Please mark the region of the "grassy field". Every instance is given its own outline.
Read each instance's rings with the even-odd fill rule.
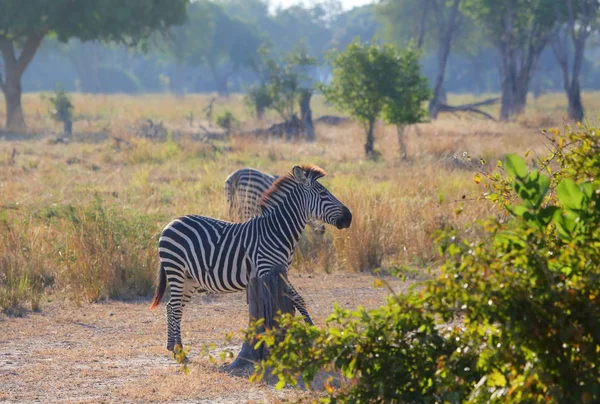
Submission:
[[[165,95],[139,96],[99,96],[74,94],[75,134],[65,143],[57,140],[60,126],[48,118],[48,103],[37,94],[27,94],[24,98],[28,134],[0,134],[0,206],[0,299],[2,338],[0,342],[0,400],[22,401],[50,399],[66,381],[50,375],[61,372],[63,362],[79,364],[69,370],[80,383],[68,390],[68,398],[84,401],[123,399],[133,401],[185,399],[225,397],[232,401],[277,401],[298,393],[275,393],[271,385],[252,386],[221,371],[218,366],[192,352],[192,374],[185,380],[164,350],[164,313],[146,311],[146,299],[152,292],[157,270],[156,241],[161,228],[176,216],[192,213],[227,219],[227,208],[222,186],[232,170],[246,166],[281,175],[300,163],[320,165],[330,174],[321,181],[354,212],[352,227],[344,232],[329,226],[323,238],[308,230],[298,249],[291,272],[321,324],[336,300],[344,299],[346,288],[352,297],[341,303],[351,308],[359,304],[374,306],[383,301],[384,291],[370,288],[373,269],[399,269],[412,278],[406,283],[396,282],[398,289],[427,276],[428,268],[434,271],[439,259],[432,239],[438,231],[451,226],[463,234],[477,230],[473,223],[493,212],[479,197],[485,188],[474,181],[475,167],[491,170],[506,153],[545,155],[549,146],[540,129],[563,126],[564,95],[552,94],[531,101],[527,113],[514,123],[500,123],[453,115],[408,129],[407,140],[409,162],[399,162],[395,128],[381,124],[377,126],[375,148],[382,153],[379,162],[364,159],[362,126],[352,123],[336,126],[318,125],[316,144],[236,134],[227,137],[196,140],[213,128],[203,111],[213,97],[196,95],[181,98]],[[194,299],[183,321],[184,337],[192,346],[221,341],[225,333],[243,328],[246,314],[241,295]],[[242,129],[253,129],[277,121],[274,115],[259,123],[251,117],[239,96],[215,99],[213,118],[229,109],[241,120]],[[150,121],[162,122],[171,135],[161,142],[138,137]],[[590,117],[600,110],[600,94],[584,94]],[[337,113],[316,97],[314,116]],[[37,396],[26,390],[33,383],[49,386]],[[109,383],[113,376],[116,383],[103,396],[96,383]],[[472,96],[450,96],[450,104],[474,100]],[[216,387],[222,383],[237,385],[235,393]],[[0,121],[4,121],[4,106],[0,104]],[[487,110],[497,116],[497,106]],[[134,299],[130,304],[114,301]],[[243,396],[243,390],[257,393]]]

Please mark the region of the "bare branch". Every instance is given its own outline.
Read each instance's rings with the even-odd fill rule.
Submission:
[[[466,104],[455,106],[450,106],[446,104],[439,104],[438,109],[439,112],[448,112],[452,113],[461,112],[469,112],[478,114],[483,116],[488,119],[495,121],[495,119],[489,114],[477,108],[479,107],[491,105],[495,104],[500,101],[500,98],[492,98],[478,102],[474,103]]]

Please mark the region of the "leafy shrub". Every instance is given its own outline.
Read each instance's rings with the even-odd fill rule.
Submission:
[[[285,320],[285,336],[276,344],[278,330],[271,330],[259,338],[271,348],[272,356],[257,370],[260,377],[269,366],[280,379],[280,388],[286,382],[294,384],[301,375],[309,383],[321,367],[342,372],[351,382],[339,389],[328,387],[329,399],[356,402],[459,402],[598,402],[600,398],[600,303],[600,192],[600,143],[595,128],[577,129],[555,139],[556,148],[549,157],[534,161],[546,174],[528,168],[523,159],[510,155],[497,173],[488,174],[488,192],[485,196],[508,214],[490,218],[482,224],[483,238],[475,240],[457,240],[453,231],[440,235],[440,249],[446,258],[438,278],[428,282],[423,290],[389,298],[386,306],[374,310],[334,311],[325,329],[310,327],[290,318]]]
[[[216,120],[216,124],[220,127],[224,129],[229,132],[231,130],[237,127],[239,124],[238,120],[235,117],[230,111],[225,111],[223,114],[218,116]]]
[[[55,121],[59,122],[63,122],[72,121],[73,117],[73,106],[69,96],[61,87],[57,87],[54,92],[54,93],[48,96],[49,101],[53,107],[50,111],[50,115]]]
[[[264,84],[260,86],[255,86],[251,87],[245,95],[244,100],[247,106],[252,109],[257,118],[258,119],[262,119],[266,110],[272,105],[273,101],[272,96],[269,90]]]
[[[47,96],[48,101],[53,105],[49,112],[51,117],[54,121],[64,123],[64,133],[71,133],[71,130],[73,118],[73,111],[74,107],[68,94],[62,88],[58,85],[52,95]]]

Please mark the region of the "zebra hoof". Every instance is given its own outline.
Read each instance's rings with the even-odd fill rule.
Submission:
[[[172,352],[175,354],[178,352],[183,350],[183,347],[181,343],[176,343],[178,344],[171,345],[167,345],[167,350]]]

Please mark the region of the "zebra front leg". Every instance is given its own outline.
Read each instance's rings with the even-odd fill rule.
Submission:
[[[291,294],[290,298],[291,298],[295,308],[297,309],[304,318],[305,322],[310,325],[314,325],[314,324],[310,316],[306,307],[306,304],[304,300],[301,296],[295,289],[288,280],[288,283]]]

